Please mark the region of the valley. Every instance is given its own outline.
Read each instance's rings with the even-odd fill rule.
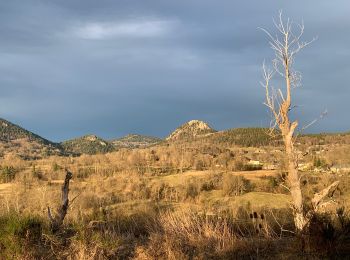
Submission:
[[[257,247],[265,247],[269,241],[289,241],[293,223],[290,207],[292,201],[286,182],[287,169],[284,162],[283,149],[278,134],[273,138],[269,137],[267,128],[241,128],[219,131],[210,128],[208,124],[196,119],[178,128],[165,139],[129,135],[119,141],[106,141],[94,135],[90,135],[57,144],[46,141],[33,141],[34,134],[9,137],[14,129],[7,133],[7,128],[2,128],[3,146],[1,162],[0,205],[2,212],[12,213],[20,219],[24,216],[34,216],[43,226],[47,225],[47,207],[58,207],[67,169],[73,173],[69,195],[71,202],[65,221],[66,225],[74,229],[75,235],[69,238],[74,240],[67,252],[78,254],[91,254],[82,245],[97,249],[100,254],[108,254],[142,259],[145,254],[149,258],[157,258],[152,248],[158,244],[162,247],[157,253],[169,250],[186,255],[185,249],[178,248],[175,242],[179,238],[176,232],[180,232],[182,243],[190,243],[192,248],[197,248],[198,243],[214,243],[207,249],[200,249],[203,254],[223,257],[232,250],[255,250],[253,245],[241,238],[254,230],[256,223],[248,217],[257,212],[264,216],[262,233],[249,237],[262,241]],[[337,134],[303,135],[298,140],[297,146],[303,193],[309,198],[337,179],[340,183],[324,210],[335,214],[340,209],[350,206],[349,169],[350,134]],[[193,235],[186,225],[207,225],[210,234],[198,233],[193,245],[190,237],[182,237],[186,233]],[[37,143],[61,149],[57,154],[37,154],[34,148]],[[228,228],[231,236],[224,238],[214,232],[222,232],[222,228]],[[113,252],[116,241],[114,237],[120,239],[122,251]],[[27,149],[37,156],[31,158],[20,156]],[[53,254],[50,248],[43,247],[44,254]],[[244,243],[243,249],[236,249],[237,243]],[[292,256],[295,252],[292,246],[288,251]],[[12,146],[18,139],[22,140],[16,146]],[[88,240],[87,234],[95,236]],[[153,241],[155,235],[161,239]],[[223,239],[227,245],[220,245]],[[40,251],[31,252],[40,255]]]

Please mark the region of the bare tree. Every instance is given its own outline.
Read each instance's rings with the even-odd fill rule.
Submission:
[[[298,120],[292,121],[290,117],[290,111],[296,107],[292,105],[292,90],[301,85],[301,75],[298,71],[294,70],[294,58],[302,49],[315,40],[304,42],[301,39],[304,32],[304,24],[294,24],[289,18],[284,21],[280,11],[278,21],[273,20],[277,33],[273,34],[266,30],[262,29],[269,37],[269,43],[274,52],[275,56],[272,62],[272,67],[268,69],[264,62],[262,69],[263,71],[263,82],[260,83],[265,88],[266,100],[264,104],[269,108],[272,115],[272,119],[270,128],[272,134],[274,129],[280,130],[284,144],[286,157],[288,164],[288,176],[287,180],[292,199],[294,221],[297,231],[303,231],[308,225],[312,214],[319,209],[324,199],[331,194],[338,184],[337,181],[316,195],[312,202],[314,207],[312,211],[305,212],[304,205],[304,200],[301,188],[300,177],[298,170],[298,156],[294,145],[297,137],[295,133],[298,126]],[[271,83],[275,75],[282,77],[282,88],[274,88]]]

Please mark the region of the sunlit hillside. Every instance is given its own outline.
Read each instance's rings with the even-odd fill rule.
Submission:
[[[238,260],[295,260],[350,259],[350,123],[349,119],[350,1],[291,0],[239,1],[158,0],[138,1],[37,0],[15,1],[0,1],[0,260]]]
[[[296,253],[297,243],[291,235],[293,224],[290,208],[291,199],[286,183],[287,171],[283,155],[283,147],[278,136],[270,138],[267,129],[245,128],[215,132],[209,135],[187,136],[173,140],[164,141],[147,148],[121,148],[112,151],[80,150],[81,155],[53,156],[47,155],[38,160],[27,159],[12,153],[4,155],[1,160],[0,185],[1,210],[4,214],[1,221],[4,232],[0,233],[0,241],[7,249],[3,252],[4,256],[14,253],[34,257],[53,257],[58,254],[64,258],[72,254],[76,258],[89,258],[95,254],[100,257],[152,259],[172,255],[182,259],[193,253],[202,258],[229,258],[232,253],[244,256],[270,247],[275,257],[282,257],[281,253],[272,243],[289,243],[283,254],[291,257]],[[333,201],[326,209],[339,215],[339,209],[346,209],[350,203],[349,176],[349,157],[350,145],[346,133],[338,135],[302,136],[297,146],[302,158],[298,167],[302,173],[303,192],[312,199],[313,192],[318,192],[335,180],[340,180],[340,184],[334,194]],[[63,233],[50,233],[47,207],[56,208],[60,205],[61,190],[65,177],[65,168],[73,173],[69,195],[71,201],[65,220]],[[85,142],[105,142],[95,137],[87,136]],[[26,243],[30,243],[30,250],[22,251]],[[22,239],[19,232],[25,232],[29,237]],[[261,252],[261,256],[269,256],[271,252]],[[344,243],[338,250],[347,250]],[[70,242],[66,247],[63,243],[67,238]],[[317,242],[312,249],[319,250]]]

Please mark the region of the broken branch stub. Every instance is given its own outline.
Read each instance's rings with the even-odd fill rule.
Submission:
[[[334,192],[339,184],[339,181],[336,181],[324,189],[320,192],[315,194],[312,200],[312,204],[314,208],[315,211],[317,212],[320,207],[324,204],[323,200],[327,197],[332,197]]]
[[[56,213],[55,216],[52,215],[50,207],[48,207],[48,215],[52,232],[54,233],[58,231],[62,225],[65,217],[67,213],[69,204],[69,197],[68,199],[69,191],[69,183],[73,176],[73,175],[70,171],[66,170],[66,174],[64,182],[62,187],[61,204],[58,208]]]

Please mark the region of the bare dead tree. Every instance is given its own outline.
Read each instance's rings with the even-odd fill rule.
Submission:
[[[68,199],[69,191],[69,183],[73,176],[71,172],[67,170],[66,169],[66,174],[64,182],[62,186],[61,204],[58,208],[56,213],[54,217],[51,212],[50,207],[48,207],[48,215],[52,232],[54,233],[58,231],[62,225],[65,217],[67,213],[69,205],[69,197]]]
[[[304,24],[294,24],[289,18],[284,20],[282,16],[282,12],[279,13],[278,21],[273,20],[277,32],[273,34],[265,29],[261,29],[269,36],[269,43],[274,52],[275,56],[272,62],[272,67],[268,68],[264,62],[262,67],[263,75],[263,80],[261,83],[265,90],[265,104],[271,113],[272,118],[270,128],[272,134],[275,129],[279,129],[282,136],[285,148],[285,153],[288,164],[288,176],[287,178],[289,190],[291,194],[295,228],[300,232],[304,230],[308,225],[312,214],[319,209],[322,202],[338,184],[338,181],[332,184],[324,190],[317,194],[313,200],[314,210],[305,213],[304,204],[304,200],[301,188],[300,177],[298,170],[298,156],[294,145],[297,136],[295,132],[299,125],[297,120],[293,121],[290,117],[291,110],[296,107],[292,103],[292,90],[301,86],[301,75],[298,71],[294,70],[294,60],[297,54],[305,47],[312,43],[315,39],[308,42],[302,42],[302,38],[304,31]],[[275,89],[271,83],[275,75],[282,77],[283,87]]]

